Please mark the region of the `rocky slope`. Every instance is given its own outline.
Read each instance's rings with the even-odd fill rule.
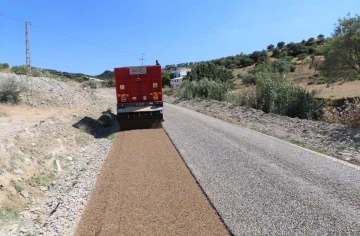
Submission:
[[[0,136],[0,235],[71,235],[86,203],[101,167],[113,142],[116,129],[114,115],[111,111],[115,105],[114,99],[99,90],[84,89],[76,82],[68,83],[49,78],[35,77],[32,80],[33,95],[27,100],[26,94],[22,94],[21,101],[17,106],[4,104],[0,106],[6,111],[0,118],[0,126],[5,128],[6,134]],[[1,78],[17,75],[5,74],[0,74]]]

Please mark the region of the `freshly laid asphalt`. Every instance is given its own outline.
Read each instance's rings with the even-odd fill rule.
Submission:
[[[230,230],[235,235],[360,235],[360,168],[279,140],[175,105],[165,104],[164,109],[164,128],[202,188]]]

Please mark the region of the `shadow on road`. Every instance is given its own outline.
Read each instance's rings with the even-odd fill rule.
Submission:
[[[110,135],[117,132],[118,128],[116,120],[116,115],[114,114],[109,110],[102,112],[102,115],[96,120],[90,117],[86,116],[72,126],[74,127],[90,134],[94,136],[93,137],[97,139],[106,138]]]

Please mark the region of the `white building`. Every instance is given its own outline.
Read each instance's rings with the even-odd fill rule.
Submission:
[[[170,83],[171,87],[177,86],[181,86],[181,85],[183,81],[183,77],[176,77],[178,78],[174,78],[170,80]]]
[[[183,68],[178,68],[174,71],[172,71],[172,74],[174,74],[174,78],[181,77],[183,77],[187,75],[187,72],[189,72],[192,70],[189,68],[181,67]]]
[[[181,85],[183,81],[183,77],[184,77],[188,74],[186,73],[191,71],[191,69],[189,68],[181,67],[183,68],[178,68],[175,70],[174,70],[171,72],[174,78],[170,80],[170,84],[172,87],[177,86],[181,86]]]

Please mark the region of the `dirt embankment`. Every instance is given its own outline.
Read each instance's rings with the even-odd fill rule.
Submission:
[[[65,235],[72,231],[97,177],[100,168],[113,141],[114,135],[114,115],[111,111],[115,106],[114,98],[98,90],[83,89],[78,83],[73,82],[69,83],[47,78],[37,78],[33,77],[33,96],[27,101],[26,95],[22,93],[21,102],[17,105],[0,104],[0,157],[0,235],[33,235],[41,231],[45,235]],[[0,73],[2,77],[15,75]]]
[[[327,154],[355,164],[360,165],[360,128],[352,128],[338,124],[334,124],[318,121],[304,120],[282,116],[274,114],[267,114],[259,110],[240,106],[236,106],[226,102],[211,101],[205,100],[178,101],[177,98],[165,96],[166,101],[221,119],[268,135],[276,137],[323,154]]]

